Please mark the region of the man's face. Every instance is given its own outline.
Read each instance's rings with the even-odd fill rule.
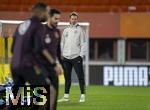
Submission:
[[[60,22],[60,14],[55,14],[51,17],[49,17],[48,21],[52,26],[57,27],[58,22]]]
[[[48,13],[50,9],[50,7],[46,7],[48,8],[44,11],[43,11],[41,19],[41,22],[46,22],[48,18]]]
[[[73,14],[70,18],[70,24],[75,25],[78,21],[78,17],[77,16],[73,16]]]

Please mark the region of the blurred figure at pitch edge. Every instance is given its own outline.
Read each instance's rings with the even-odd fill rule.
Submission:
[[[31,18],[26,20],[21,24],[17,27],[15,34],[13,36],[12,52],[13,56],[12,57],[11,68],[14,85],[25,85],[25,82],[29,82],[32,85],[48,85],[51,83],[50,82],[46,76],[41,69],[38,62],[37,61],[37,57],[35,56],[42,55],[51,65],[55,65],[55,63],[45,46],[42,41],[42,37],[45,36],[45,31],[44,25],[40,22],[44,22],[47,21],[49,9],[49,7],[44,3],[39,2],[34,5],[32,9],[32,14],[33,14]],[[14,106],[10,106],[9,109],[11,110],[15,109]],[[38,109],[38,106],[35,106],[34,110]],[[19,97],[16,97],[17,100],[19,100]],[[50,103],[47,105],[50,106]]]
[[[83,67],[83,58],[85,57],[86,51],[86,37],[85,33],[81,27],[77,22],[78,22],[78,14],[76,12],[72,12],[70,15],[70,25],[64,29],[61,40],[61,49],[63,64],[64,69],[65,83],[65,93],[62,99],[58,100],[58,102],[67,101],[69,101],[69,93],[71,85],[71,73],[73,66],[74,68],[78,78],[80,87],[81,95],[79,101],[80,102],[85,102],[85,81]]]
[[[60,48],[60,41],[61,35],[59,29],[58,30],[57,25],[60,20],[60,12],[56,9],[50,9],[49,14],[48,22],[49,23],[45,24],[45,30],[46,36],[43,37],[44,44],[48,51],[51,55],[54,60],[55,63],[56,61],[56,65],[50,65],[48,61],[44,58],[40,57],[39,60],[42,68],[45,73],[47,73],[48,78],[49,78],[51,83],[50,85],[51,91],[50,98],[50,102],[51,106],[50,104],[51,109],[49,110],[56,110],[57,103],[58,91],[58,86],[59,82],[58,79],[58,75],[62,73],[63,70],[59,62],[60,60],[61,53]]]

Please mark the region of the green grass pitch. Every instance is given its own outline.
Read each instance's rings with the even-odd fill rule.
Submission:
[[[70,92],[70,101],[68,102],[64,102],[58,103],[58,109],[56,110],[150,110],[150,87],[115,87],[111,86],[107,87],[101,86],[88,86],[87,89],[86,98],[86,102],[82,103],[78,103],[80,94],[79,87],[77,86],[72,86]],[[59,98],[62,98],[64,91],[64,86],[60,86],[59,93]]]

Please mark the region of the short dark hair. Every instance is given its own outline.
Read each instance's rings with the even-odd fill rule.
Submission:
[[[51,10],[50,8],[49,14],[51,17],[55,14],[60,14],[62,13],[58,10],[53,8]]]
[[[70,12],[70,17],[73,16],[77,16],[78,18],[78,13],[76,12],[72,12],[71,14]]]
[[[33,4],[32,11],[39,10],[45,11],[47,7],[47,4],[46,4],[42,2],[40,2],[36,3],[34,6]]]

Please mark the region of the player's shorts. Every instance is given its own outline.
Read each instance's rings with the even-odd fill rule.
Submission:
[[[27,82],[28,82],[32,85],[47,85],[46,78],[42,72],[42,70],[40,68],[36,69],[38,68],[34,69],[36,68],[27,68],[25,69],[20,69],[14,70],[12,71],[12,75],[14,83],[15,84],[19,85],[23,85]]]
[[[52,86],[54,87],[57,92],[58,90],[58,86],[59,82],[58,77],[54,69],[54,67],[48,65],[44,66],[46,65],[42,66],[42,71],[46,74],[50,81]]]

